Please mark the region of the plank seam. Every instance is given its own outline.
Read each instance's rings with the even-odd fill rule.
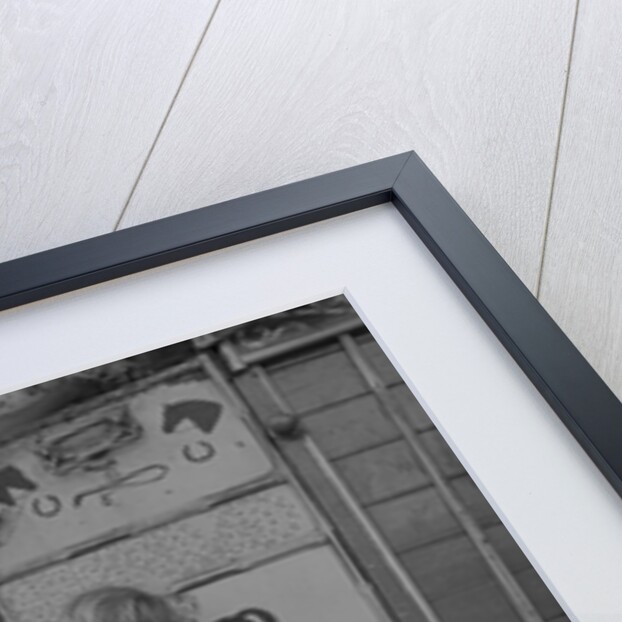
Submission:
[[[113,232],[118,230],[125,215],[139,183],[158,142],[162,132],[169,118],[175,104],[197,56],[222,0],[217,0],[195,47],[188,63],[182,75],[180,82],[166,111],[143,163],[133,184],[126,201],[113,227]]]
[[[557,134],[554,158],[551,181],[543,230],[542,241],[539,266],[535,288],[535,297],[540,300],[543,272],[544,268],[552,206],[556,182],[562,134],[566,109],[571,67],[575,42],[580,0],[576,0],[569,50],[565,81],[563,91],[560,117]]]

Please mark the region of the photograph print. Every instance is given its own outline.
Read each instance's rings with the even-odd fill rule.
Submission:
[[[0,620],[7,622],[561,622],[568,618],[346,299],[340,296],[0,396]]]

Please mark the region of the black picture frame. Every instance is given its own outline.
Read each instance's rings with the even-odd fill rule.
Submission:
[[[413,151],[390,157],[60,247],[0,264],[0,311],[134,273],[391,201],[486,323],[621,497],[622,487],[622,404],[423,162]]]

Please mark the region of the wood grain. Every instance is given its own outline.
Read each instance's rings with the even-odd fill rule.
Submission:
[[[556,620],[558,616],[563,615],[563,611],[551,593],[536,572],[535,569],[531,567],[517,574],[517,579],[537,609],[547,621],[552,618]]]
[[[421,405],[416,399],[408,387],[405,384],[401,383],[388,389],[388,393],[398,409],[404,414],[416,431],[420,432],[433,429],[434,425]]]
[[[531,567],[530,563],[515,541],[502,523],[486,528],[486,537],[501,557],[512,573],[517,573]]]
[[[618,43],[622,26],[622,5],[614,0],[580,3],[566,107],[544,264],[540,298],[543,304],[616,394],[622,399],[622,180],[621,167],[622,145],[622,126],[620,122],[620,109],[622,105],[622,49]]]
[[[434,606],[445,622],[500,622],[519,622],[519,618],[511,608],[498,586],[491,584],[486,584],[472,589],[452,594],[435,602]]]
[[[490,505],[479,490],[471,478],[467,474],[452,479],[451,486],[454,492],[470,514],[480,526],[488,526],[499,522],[499,519]]]
[[[574,0],[537,1],[489,0],[478,2],[386,0],[357,0],[305,2],[223,0],[123,219],[123,227],[414,148],[530,287],[536,282],[573,19]]]
[[[399,553],[459,532],[459,525],[433,487],[429,487],[415,492],[393,498],[368,507],[369,514],[393,550]]]
[[[466,536],[461,535],[420,547],[400,556],[403,563],[409,573],[420,587],[426,596],[432,601],[440,599],[449,594],[466,590],[488,583],[492,578],[486,565],[476,549]]]
[[[12,0],[0,3],[0,261],[113,230],[215,5],[215,0],[187,0],[180,5],[162,0],[129,0],[125,2],[98,2],[94,0],[46,2]]]
[[[278,369],[271,374],[274,383],[288,403],[296,413],[300,413],[332,404],[366,393],[367,389],[363,380],[343,352],[335,352],[327,355]]]
[[[366,505],[377,503],[424,486],[429,483],[429,478],[404,441],[400,440],[337,460],[333,464],[335,469],[361,504]]]
[[[343,457],[377,445],[396,440],[400,437],[398,430],[384,414],[374,395],[366,395],[326,409],[313,415],[305,417],[303,424],[304,430],[308,433],[325,456],[331,460]]]

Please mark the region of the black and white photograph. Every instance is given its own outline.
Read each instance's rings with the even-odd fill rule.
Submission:
[[[339,296],[11,393],[0,397],[0,606],[4,622],[304,622],[331,620],[348,622],[562,622],[568,618],[345,298]]]
[[[622,54],[622,0],[0,0],[0,622],[622,622]]]

